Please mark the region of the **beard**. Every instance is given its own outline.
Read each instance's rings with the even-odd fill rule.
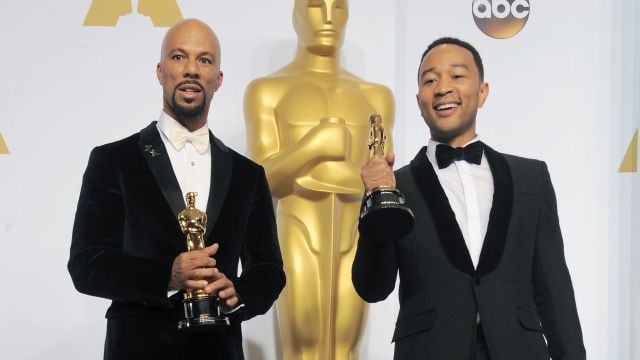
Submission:
[[[176,85],[169,105],[174,113],[178,118],[185,119],[192,119],[198,117],[203,114],[205,109],[205,105],[206,93],[204,88],[201,84],[194,80],[186,80]],[[178,103],[176,98],[176,94],[179,87],[186,84],[190,84],[197,85],[201,90],[203,94],[202,102],[197,103],[192,103],[185,106]]]

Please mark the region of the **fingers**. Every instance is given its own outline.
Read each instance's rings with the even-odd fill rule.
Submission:
[[[173,290],[186,289],[200,289],[205,287],[209,283],[208,279],[215,278],[218,271],[216,267],[217,263],[215,259],[210,256],[215,254],[219,247],[217,243],[202,250],[189,251],[182,253],[175,258],[172,266],[172,270],[169,282],[169,289]]]
[[[395,160],[394,154],[390,154],[385,157],[381,155],[375,155],[369,159],[361,169],[361,178],[368,194],[373,189],[380,186],[388,186],[395,187],[395,177],[391,166]]]
[[[209,279],[210,283],[204,288],[205,292],[210,294],[214,294],[224,300],[232,298],[236,296],[235,288],[232,281],[227,278],[225,274],[221,272],[217,272],[213,278]]]

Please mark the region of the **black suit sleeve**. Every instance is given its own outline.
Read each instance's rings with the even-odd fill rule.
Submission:
[[[256,179],[253,189],[246,189],[253,192],[246,228],[246,234],[241,252],[242,272],[241,276],[234,280],[234,285],[239,296],[246,306],[242,311],[242,316],[245,320],[257,315],[264,314],[278,297],[286,282],[281,254],[278,242],[276,225],[271,194],[267,182],[264,171],[260,166],[260,171]]]
[[[541,210],[536,238],[536,245],[533,268],[533,290],[535,299],[547,342],[550,355],[555,360],[582,360],[586,358],[572,284],[565,260],[563,246],[563,241],[560,229],[555,194],[546,165],[541,163],[542,180],[541,185]]]
[[[366,234],[361,232],[358,240],[356,253],[352,267],[352,280],[354,287],[361,298],[368,302],[377,302],[386,299],[393,290],[395,286],[398,270],[396,242],[400,239],[394,239],[380,238],[374,234]]]
[[[110,158],[111,154],[102,146],[92,151],[84,176],[74,223],[68,269],[77,290],[86,294],[116,300],[143,303],[150,303],[170,305],[167,299],[167,289],[173,259],[169,258],[163,259],[133,256],[123,252],[123,230],[125,226],[125,209],[119,171],[115,159]]]

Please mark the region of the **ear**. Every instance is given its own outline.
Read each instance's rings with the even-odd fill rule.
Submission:
[[[221,87],[223,80],[223,72],[221,71],[220,70],[218,76],[216,80],[215,91],[216,91]]]
[[[162,63],[158,62],[160,63],[157,63],[156,72],[157,78],[160,84],[163,85],[163,81],[162,72],[163,72]]]
[[[487,82],[483,82],[480,86],[479,96],[478,107],[482,107],[484,104],[489,94],[489,85]]]

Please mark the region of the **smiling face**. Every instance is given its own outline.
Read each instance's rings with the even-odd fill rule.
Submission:
[[[185,20],[172,27],[167,33],[163,43],[160,62],[157,66],[157,77],[163,88],[163,107],[164,111],[192,131],[201,127],[206,123],[208,112],[213,95],[221,85],[223,77],[220,67],[220,58],[221,54],[219,42],[214,32],[205,24],[196,20]]]
[[[443,44],[435,47],[429,51],[422,61],[419,72],[419,90],[416,96],[422,115],[430,130],[432,139],[455,147],[464,145],[476,136],[476,119],[477,109],[483,106],[489,91],[488,83],[481,81],[478,68],[470,51],[457,45],[451,44]]]
[[[332,55],[341,47],[344,40],[344,33],[348,17],[348,0],[295,0],[293,15],[293,25],[295,30],[298,35],[299,42],[309,51],[316,54],[324,56]]]

